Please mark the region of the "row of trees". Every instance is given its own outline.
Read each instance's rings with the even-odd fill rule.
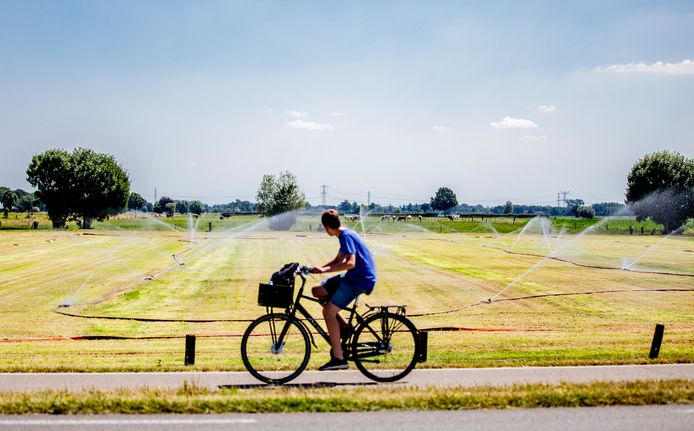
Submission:
[[[8,216],[10,211],[31,212],[45,211],[46,207],[36,196],[34,193],[28,192],[21,189],[17,189],[13,190],[7,187],[0,186],[0,204],[2,204],[4,216],[6,219]]]
[[[294,175],[288,171],[276,175],[264,175],[259,186],[255,204],[240,200],[221,206],[209,206],[199,201],[174,200],[165,196],[150,205],[139,193],[129,193],[130,180],[127,173],[111,155],[97,153],[89,149],[79,148],[71,152],[57,148],[34,156],[27,170],[27,181],[38,190],[34,194],[0,187],[0,201],[6,214],[14,208],[30,212],[44,205],[55,228],[62,227],[69,219],[80,220],[83,228],[90,228],[94,219],[102,220],[125,209],[150,210],[160,213],[201,213],[207,211],[215,211],[232,213],[256,211],[270,218],[269,223],[272,229],[287,229],[294,224],[296,210],[309,206]],[[694,160],[677,153],[663,151],[647,155],[635,163],[627,177],[626,205],[639,219],[650,218],[664,225],[666,232],[676,230],[694,215]],[[509,201],[496,207],[471,206],[464,203],[460,204],[454,192],[449,187],[440,187],[428,203],[409,204],[398,207],[370,205],[369,210],[373,212],[420,212],[520,214],[544,213],[550,215],[573,215],[581,217],[592,217],[596,215],[608,215],[624,210],[624,205],[617,203],[600,203],[588,207],[579,199],[567,203],[568,207],[516,205]],[[356,202],[343,201],[337,208],[344,213],[357,213],[361,209]]]

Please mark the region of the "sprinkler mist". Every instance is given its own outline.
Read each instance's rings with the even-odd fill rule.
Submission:
[[[599,222],[583,230],[572,239],[567,241],[555,250],[551,250],[537,262],[492,297],[489,302],[490,303],[506,291],[513,287],[528,275],[543,265],[546,261],[555,257],[570,245],[581,239],[587,234],[597,229],[610,220],[617,217],[615,216],[609,216],[611,217],[606,217]]]

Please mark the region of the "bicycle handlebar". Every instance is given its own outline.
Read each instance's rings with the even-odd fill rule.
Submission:
[[[305,265],[301,265],[297,268],[296,273],[297,274],[305,275],[309,274],[312,268],[311,266]]]

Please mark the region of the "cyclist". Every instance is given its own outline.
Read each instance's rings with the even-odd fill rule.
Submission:
[[[376,268],[372,255],[362,238],[353,230],[342,227],[337,211],[330,209],[322,213],[321,220],[324,231],[329,235],[338,238],[340,246],[338,253],[334,259],[322,266],[316,266],[311,269],[312,273],[318,274],[348,270],[344,273],[327,279],[319,285],[312,288],[313,295],[323,300],[323,315],[328,329],[331,347],[331,360],[319,368],[322,371],[347,369],[348,365],[343,353],[340,340],[341,328],[346,327],[347,323],[345,319],[339,312],[343,309],[361,293],[369,294],[373,290],[376,280]]]

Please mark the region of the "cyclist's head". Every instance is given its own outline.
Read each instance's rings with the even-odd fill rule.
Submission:
[[[339,217],[339,215],[337,211],[333,209],[329,209],[324,211],[321,217],[321,222],[323,225],[332,229],[336,229],[340,228],[341,224]]]

